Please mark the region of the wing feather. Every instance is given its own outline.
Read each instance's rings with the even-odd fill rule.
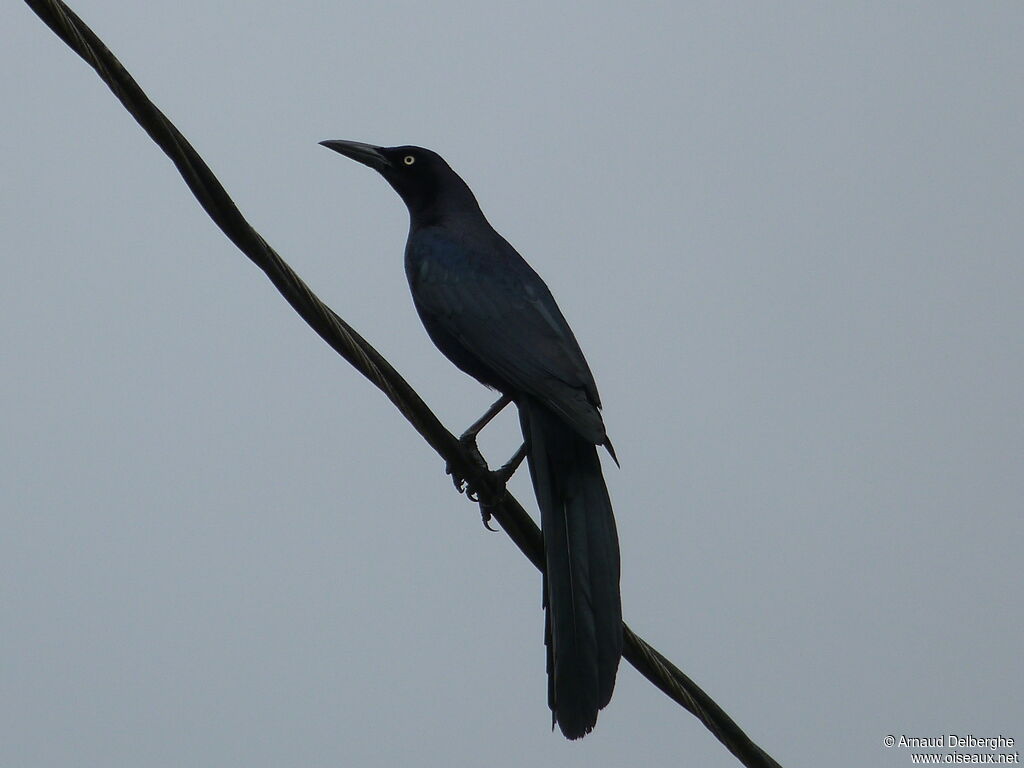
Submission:
[[[407,269],[413,296],[421,315],[453,338],[479,363],[515,389],[536,397],[565,418],[584,437],[598,445],[606,440],[596,385],[578,343],[544,282],[507,242],[501,239],[502,248],[467,248],[467,243],[454,243],[442,235],[422,236],[411,238],[407,255]]]

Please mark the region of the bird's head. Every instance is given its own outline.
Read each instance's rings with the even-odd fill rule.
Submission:
[[[340,140],[326,140],[319,144],[372,168],[380,173],[398,193],[406,204],[414,220],[453,212],[458,208],[468,205],[478,210],[475,199],[468,187],[441,156],[430,150],[415,146],[381,147],[359,142]]]

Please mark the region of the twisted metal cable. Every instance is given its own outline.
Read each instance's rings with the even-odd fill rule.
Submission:
[[[383,392],[456,474],[464,478],[478,495],[482,511],[493,516],[517,546],[540,571],[544,566],[541,531],[512,494],[448,431],[400,374],[342,318],[325,305],[246,220],[205,162],[167,117],[154,105],[115,56],[85,23],[61,0],[26,0],[27,5],[73,50],[91,66],[141,126],[174,163],[197,200],[221,230],[247,256],[262,269],[295,311],[335,350]],[[663,692],[698,718],[711,733],[748,768],[780,768],[779,764],[748,737],[730,717],[689,677],[624,624],[624,658]]]

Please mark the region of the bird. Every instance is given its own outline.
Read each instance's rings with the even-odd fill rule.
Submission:
[[[611,503],[597,447],[604,447],[619,464],[604,425],[597,386],[577,340],[544,281],[486,219],[470,187],[437,152],[411,145],[385,147],[349,140],[327,140],[322,145],[377,171],[401,197],[409,211],[410,225],[404,255],[405,269],[415,308],[432,342],[454,365],[484,385],[501,393],[503,397],[462,436],[473,441],[477,431],[510,401],[518,408],[526,458],[540,512],[544,552],[545,641],[547,648],[548,701],[553,721],[567,739],[576,740],[593,731],[599,712],[611,699],[623,646],[619,542]]]

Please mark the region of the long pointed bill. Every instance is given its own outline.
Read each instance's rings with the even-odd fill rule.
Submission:
[[[380,148],[369,144],[359,142],[338,140],[327,140],[318,143],[324,146],[374,169],[380,172],[392,166],[390,162],[381,152]]]

